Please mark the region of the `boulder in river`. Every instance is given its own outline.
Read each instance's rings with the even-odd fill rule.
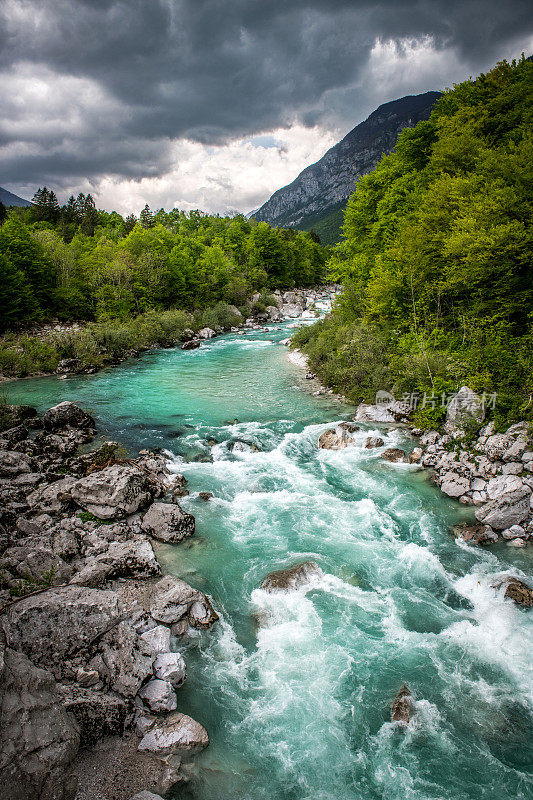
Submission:
[[[410,719],[412,704],[412,697],[411,692],[407,684],[403,684],[397,694],[393,702],[391,709],[391,718],[392,722],[396,722],[402,725],[406,725],[409,723]]]
[[[367,437],[365,445],[365,449],[371,449],[378,448],[384,445],[384,440],[380,437]]]
[[[489,502],[477,508],[475,515],[478,520],[497,530],[509,529],[514,525],[519,525],[528,519],[530,508],[531,489],[523,484],[518,488],[508,491],[504,491]],[[521,483],[520,479],[515,476],[503,476],[506,480],[515,479]]]
[[[343,449],[351,445],[355,444],[355,440],[350,434],[358,431],[360,427],[353,423],[345,422],[341,422],[331,429],[324,431],[320,436],[318,442],[319,449],[330,449],[332,450]]]
[[[454,536],[461,539],[466,542],[482,545],[490,545],[498,541],[498,535],[489,527],[482,524],[477,524],[471,525],[463,523],[454,526],[452,530]]]
[[[201,592],[193,588],[185,582],[172,576],[166,576],[154,585],[150,600],[150,613],[156,621],[171,625],[186,620],[191,627],[198,628],[208,628],[219,619],[208,598]]]
[[[382,458],[392,463],[403,463],[407,461],[407,459],[405,451],[399,448],[388,448],[382,452],[381,457]]]
[[[184,512],[177,503],[167,503],[157,502],[152,504],[143,517],[142,528],[153,537],[161,541],[171,543],[180,542],[184,537],[193,535],[195,528],[195,519],[193,515]]]
[[[49,431],[56,431],[70,428],[87,430],[96,428],[94,418],[72,402],[64,401],[47,410],[43,418],[43,424],[45,429]]]
[[[139,745],[139,750],[151,752],[160,755],[171,755],[175,753],[190,754],[199,752],[207,747],[209,743],[209,738],[207,732],[203,726],[190,717],[179,712],[170,713],[163,721],[155,720],[143,737]]]
[[[312,580],[321,578],[323,573],[319,566],[313,561],[306,561],[288,568],[269,573],[264,579],[261,584],[261,588],[269,592],[277,590],[295,590],[311,582]]]
[[[172,685],[169,681],[156,678],[151,680],[139,690],[138,695],[153,712],[168,712],[176,710],[177,706],[177,699]]]
[[[191,340],[184,342],[181,347],[182,350],[190,350],[195,349],[200,347],[201,341],[200,339],[191,339]]]
[[[186,682],[186,665],[182,655],[176,652],[167,652],[165,653],[160,653],[156,658],[153,665],[154,673],[155,677],[170,682],[175,689],[180,687]]]
[[[507,580],[507,585],[505,591],[504,596],[513,600],[518,605],[526,607],[533,607],[533,590],[527,584],[516,578],[512,577]]]

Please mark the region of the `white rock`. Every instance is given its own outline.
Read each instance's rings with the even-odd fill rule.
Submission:
[[[177,712],[170,715],[163,721],[154,725],[143,737],[138,748],[141,751],[153,752],[159,755],[169,755],[175,753],[195,753],[205,748],[209,743],[209,738],[205,728],[189,716]]]
[[[523,462],[510,462],[504,464],[502,468],[502,473],[505,475],[520,475],[524,468]]]
[[[186,665],[181,653],[175,653],[167,652],[157,656],[154,662],[154,673],[157,678],[168,681],[175,688],[179,688],[185,683],[186,677]]]
[[[452,399],[448,405],[446,417],[445,430],[448,432],[462,428],[471,421],[482,422],[485,413],[483,404],[479,396],[468,387],[464,385]]]
[[[493,500],[496,499],[503,494],[515,491],[522,488],[522,482],[520,478],[514,475],[502,475],[490,479],[486,488],[489,499]]]
[[[475,477],[471,483],[471,490],[475,492],[480,492],[484,491],[486,486],[486,482],[483,478]]]
[[[170,649],[170,629],[163,625],[159,625],[141,634],[140,637],[147,645],[150,651],[155,654],[168,653]]]
[[[169,712],[177,709],[177,702],[175,693],[171,683],[168,681],[157,679],[151,680],[139,690],[138,695],[148,706],[153,712]]]
[[[511,540],[507,542],[507,546],[510,547],[521,548],[526,547],[526,543],[524,539],[522,538],[517,538]]]
[[[502,538],[509,540],[519,538],[523,538],[526,534],[525,530],[522,526],[518,525],[514,525],[509,528],[502,531]]]

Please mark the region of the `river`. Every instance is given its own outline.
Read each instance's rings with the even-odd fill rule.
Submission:
[[[194,351],[162,350],[91,376],[22,380],[5,385],[9,401],[30,403],[42,410],[66,398],[93,412],[102,431],[135,452],[144,447],[162,446],[174,455],[175,469],[188,477],[190,494],[181,504],[197,518],[197,533],[189,542],[157,549],[164,568],[210,594],[223,619],[210,632],[200,633],[183,648],[188,667],[188,682],[179,694],[179,708],[205,724],[212,743],[194,764],[195,780],[177,796],[193,800],[498,800],[533,798],[533,663],[533,617],[491,588],[500,573],[510,568],[532,578],[533,546],[519,551],[500,544],[488,550],[458,544],[449,533],[450,525],[471,513],[444,497],[416,467],[384,463],[377,452],[356,447],[340,451],[317,450],[317,438],[330,421],[353,417],[353,409],[327,396],[313,397],[302,370],[288,362],[280,340],[289,334],[285,325],[262,332],[221,336]],[[317,562],[325,574],[312,585],[294,592],[268,594],[258,588],[265,573],[309,558]],[[406,730],[390,723],[390,704],[404,680],[416,696],[414,716]],[[387,445],[409,448],[414,444],[403,430],[382,431]],[[361,442],[376,428],[369,425],[355,437]],[[198,498],[198,491],[214,492],[209,503]]]

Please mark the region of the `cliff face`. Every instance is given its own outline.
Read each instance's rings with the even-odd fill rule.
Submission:
[[[420,95],[409,96],[384,104],[351,131],[316,163],[308,167],[289,185],[278,190],[254,215],[256,219],[278,226],[306,229],[344,205],[352,192],[358,179],[373,169],[382,155],[392,150],[398,135],[403,128],[416,125],[420,120],[428,118],[432,107],[441,94],[440,92],[428,92]]]

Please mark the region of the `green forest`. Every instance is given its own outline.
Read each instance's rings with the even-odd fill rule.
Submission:
[[[501,62],[488,73],[454,86],[436,103],[429,120],[401,132],[394,152],[382,158],[374,171],[360,180],[344,214],[343,238],[327,266],[330,279],[342,281],[345,288],[331,316],[298,333],[294,342],[309,355],[310,365],[323,382],[356,401],[373,401],[377,389],[391,391],[397,397],[448,393],[465,384],[479,392],[498,393],[493,415],[497,424],[533,416],[533,63],[523,58],[517,62]],[[440,403],[419,407],[415,417],[422,426],[438,424],[446,411]]]
[[[76,358],[82,367],[99,366],[110,358],[114,360],[130,349],[174,342],[186,328],[197,329],[206,325],[226,329],[251,312],[265,309],[260,299],[252,309],[248,299],[258,291],[267,300],[269,291],[317,284],[324,275],[325,251],[312,234],[274,228],[240,216],[230,217],[210,216],[197,211],[189,212],[142,209],[138,219],[97,210],[91,196],[81,194],[60,207],[55,192],[44,187],[36,191],[32,207],[1,209],[0,246],[0,330],[5,334],[0,342],[0,370],[4,375],[17,376],[55,369],[61,358]],[[39,324],[52,319],[89,322],[80,332],[37,338],[26,332],[31,324]]]

